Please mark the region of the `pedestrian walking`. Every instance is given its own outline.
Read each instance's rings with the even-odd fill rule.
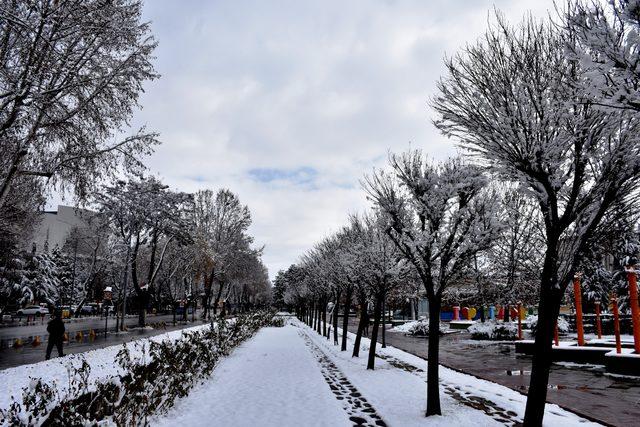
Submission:
[[[54,346],[55,345],[57,349],[59,357],[63,357],[63,339],[65,331],[65,327],[61,317],[61,311],[56,311],[53,319],[48,322],[47,331],[49,334],[48,343],[46,353],[46,360],[49,360]]]

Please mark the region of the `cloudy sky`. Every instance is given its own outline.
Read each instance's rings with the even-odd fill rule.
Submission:
[[[286,268],[317,241],[345,223],[348,214],[366,209],[368,204],[358,182],[364,174],[385,163],[388,150],[399,151],[414,147],[421,148],[438,160],[455,153],[454,143],[442,137],[433,127],[427,101],[434,92],[436,79],[443,73],[442,58],[481,35],[494,6],[515,22],[528,11],[543,17],[552,6],[551,0],[363,1],[272,1],[146,0],[145,14],[159,43],[156,64],[162,78],[147,85],[135,122],[160,132],[163,144],[149,160],[150,171],[162,177],[167,184],[183,191],[230,188],[250,207],[254,219],[251,231],[259,245],[265,244],[264,260],[273,278],[278,269]]]

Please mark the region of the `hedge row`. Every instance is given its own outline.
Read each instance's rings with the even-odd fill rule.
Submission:
[[[117,355],[116,362],[122,369],[122,373],[89,385],[90,366],[83,357],[80,365],[69,366],[69,387],[61,394],[54,385],[47,384],[40,379],[33,379],[29,387],[23,389],[22,402],[13,401],[8,409],[0,411],[0,425],[21,426],[64,426],[108,424],[123,425],[148,425],[151,417],[170,408],[176,399],[186,396],[193,386],[210,375],[217,362],[239,344],[250,337],[262,326],[274,324],[272,311],[240,315],[234,320],[216,322],[215,326],[184,334],[180,340],[158,342],[145,340],[135,343],[135,348],[145,356],[141,359],[133,358],[128,346],[124,346]]]

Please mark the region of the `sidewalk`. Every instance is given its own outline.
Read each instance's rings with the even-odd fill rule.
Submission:
[[[291,323],[282,328],[264,328],[253,338],[237,349],[214,370],[212,377],[179,402],[165,415],[153,421],[153,425],[172,426],[178,423],[186,425],[202,425],[207,422],[219,425],[303,426],[441,426],[462,425],[487,426],[517,425],[522,422],[525,397],[506,387],[441,367],[441,393],[443,416],[424,418],[426,403],[426,361],[394,348],[380,349],[375,371],[366,370],[366,353],[362,353],[360,358],[351,358],[351,351],[341,353],[338,347],[295,319]],[[545,425],[588,426],[594,424],[554,405],[547,405]],[[368,347],[369,340],[363,338],[363,350]],[[351,348],[353,336],[348,336]]]
[[[332,396],[314,359],[307,349],[304,342],[294,327],[289,326],[281,328],[264,328],[255,336],[217,366],[211,378],[200,387],[195,389],[185,398],[178,402],[166,417],[151,422],[152,425],[172,427],[176,425],[197,426],[211,424],[223,426],[321,426],[334,427],[351,425],[347,415],[342,409],[339,401]]]
[[[603,366],[593,365],[581,365],[558,362],[551,367],[547,401],[551,402],[603,423],[616,426],[636,425],[640,415],[640,380],[606,374]],[[440,344],[440,360],[441,364],[508,387],[526,395],[529,386],[532,358],[527,356],[516,354],[513,343],[506,343],[472,340],[466,331],[441,337]],[[422,358],[427,359],[427,340],[387,330],[386,335],[387,344]]]

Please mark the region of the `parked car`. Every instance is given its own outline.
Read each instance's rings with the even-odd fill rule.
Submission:
[[[47,307],[43,307],[38,305],[31,305],[33,306],[28,306],[18,310],[17,313],[18,316],[33,315],[39,315],[43,316],[49,314],[49,311]]]

